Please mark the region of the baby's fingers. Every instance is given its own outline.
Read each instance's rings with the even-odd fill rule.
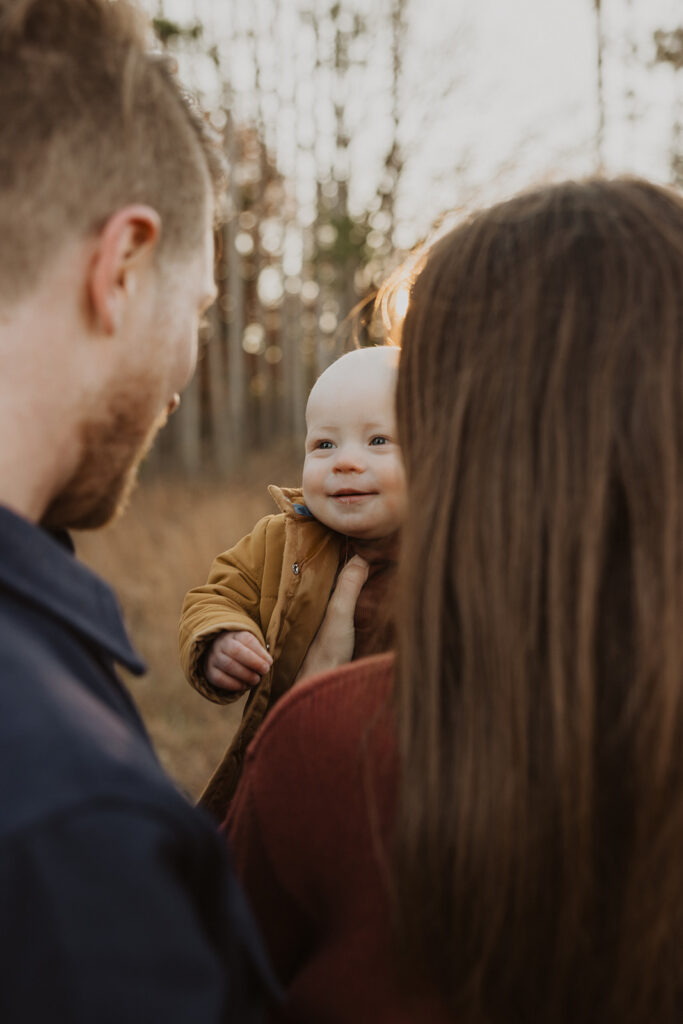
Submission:
[[[229,643],[224,642],[213,649],[207,661],[207,678],[212,682],[211,671],[215,670],[244,684],[252,686],[258,683],[262,675],[268,671],[272,662],[269,655],[264,652],[257,652],[232,635]],[[213,685],[222,685],[219,682]]]
[[[206,674],[208,679],[213,685],[230,689],[242,689],[247,685],[256,685],[262,676],[259,672],[251,669],[243,663],[240,657],[230,655],[221,650],[214,650],[207,661]],[[233,650],[236,650],[236,645],[233,645]],[[226,679],[232,681],[227,684]],[[236,655],[240,652],[236,651]]]
[[[206,678],[211,685],[219,689],[234,693],[244,693],[248,688],[248,684],[233,676],[223,672],[214,665],[212,666],[207,665],[206,674]]]
[[[263,674],[269,670],[272,664],[272,658],[254,634],[247,631],[238,631],[229,635],[236,649],[227,651],[239,660],[242,664]]]

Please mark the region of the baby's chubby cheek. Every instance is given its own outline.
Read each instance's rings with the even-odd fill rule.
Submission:
[[[315,472],[308,468],[308,471],[305,463],[304,468],[302,482],[303,497],[305,505],[315,514],[317,505],[318,507],[323,494],[321,484],[316,478]]]

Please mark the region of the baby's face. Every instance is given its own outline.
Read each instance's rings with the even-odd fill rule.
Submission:
[[[306,450],[303,472],[303,491],[306,504],[315,517],[337,532],[359,539],[378,539],[389,535],[398,529],[403,519],[405,499],[405,480],[400,450],[397,443],[394,407],[396,368],[384,360],[360,360],[338,370],[335,363],[317,383],[308,402]]]

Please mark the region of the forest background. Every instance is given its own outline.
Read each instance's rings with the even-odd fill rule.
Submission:
[[[683,189],[683,13],[677,0],[287,0],[146,0],[159,44],[177,60],[182,78],[198,96],[223,138],[230,171],[223,226],[218,234],[216,270],[219,298],[207,317],[198,372],[144,469],[127,515],[103,531],[76,537],[79,554],[116,586],[133,639],[149,664],[148,676],[128,680],[165,766],[191,797],[197,796],[237,726],[242,704],[219,708],[195,694],[184,680],[177,661],[177,623],[184,592],[205,580],[211,560],[271,511],[267,483],[297,484],[300,472],[303,412],[309,388],[319,372],[352,344],[382,341],[381,325],[369,315],[371,292],[422,238],[470,209],[535,183],[594,173],[640,173]]]

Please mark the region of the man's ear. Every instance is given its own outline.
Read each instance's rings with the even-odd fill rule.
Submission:
[[[138,278],[151,261],[160,236],[161,220],[157,212],[149,206],[138,204],[122,208],[110,217],[100,232],[89,268],[87,284],[91,312],[99,328],[108,334],[114,334],[121,325],[128,300],[134,295]]]

